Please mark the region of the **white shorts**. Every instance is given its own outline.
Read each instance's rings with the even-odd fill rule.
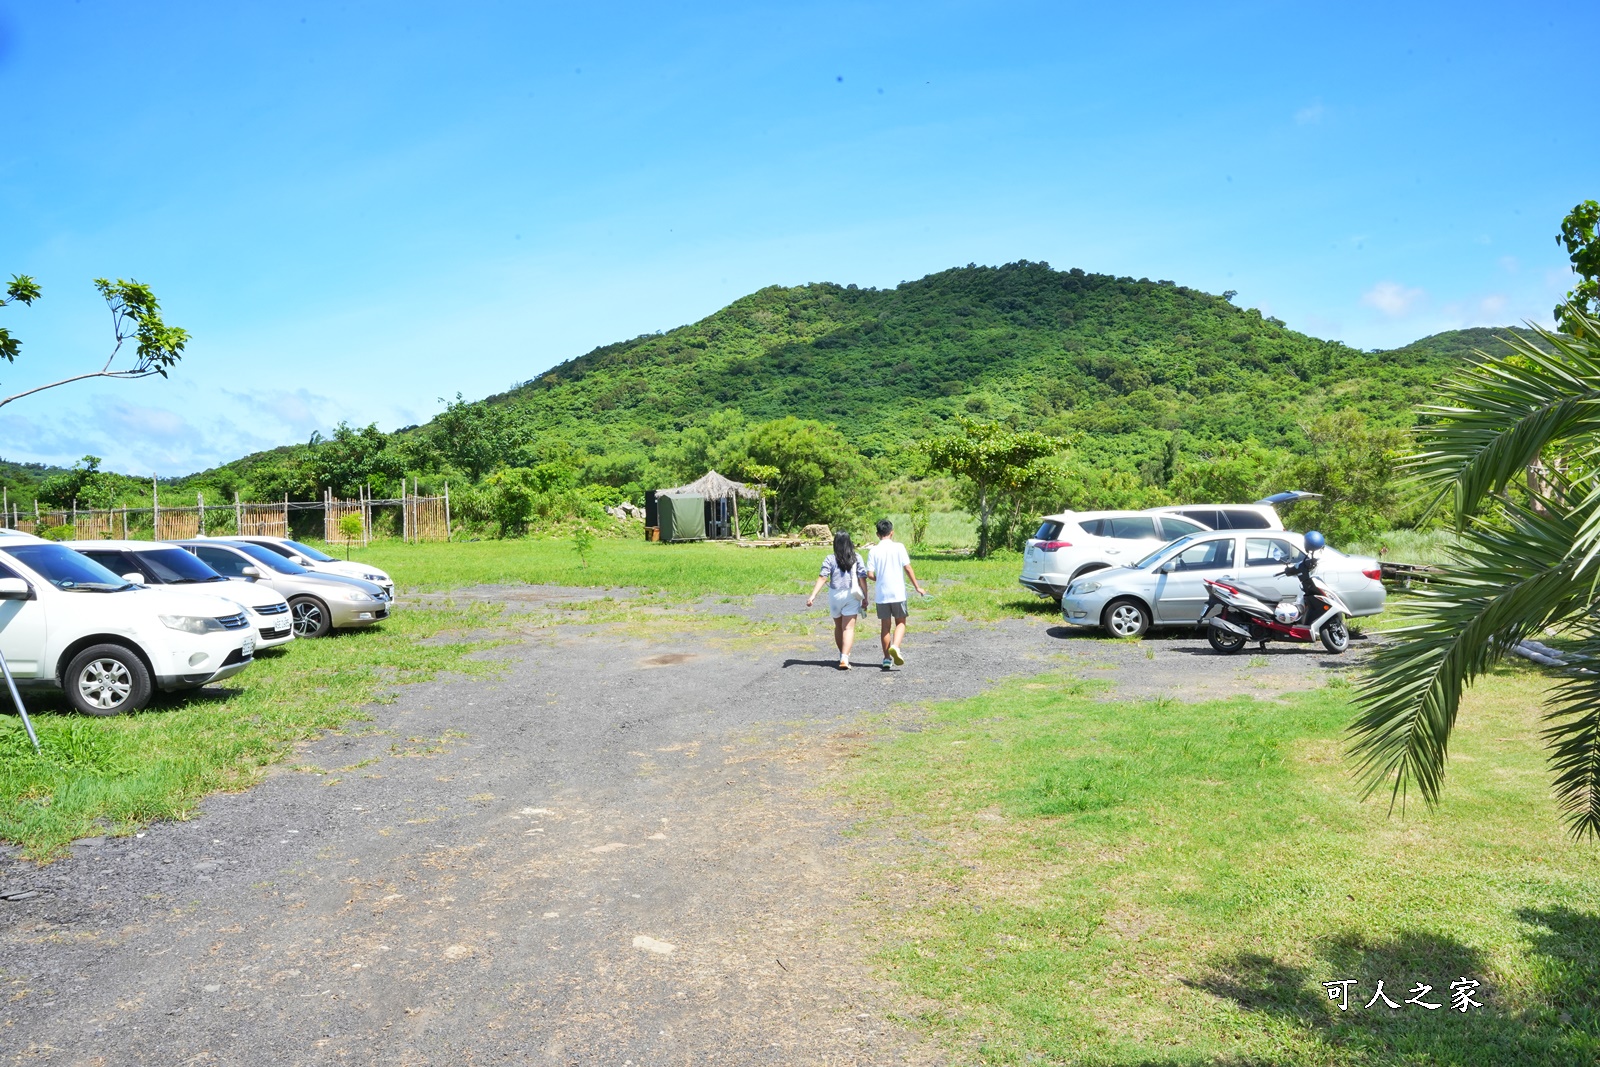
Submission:
[[[831,617],[836,618],[859,615],[861,613],[862,599],[858,590],[851,590],[843,592],[829,592],[829,608]]]

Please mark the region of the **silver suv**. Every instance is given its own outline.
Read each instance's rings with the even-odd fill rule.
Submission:
[[[390,597],[379,585],[340,575],[315,573],[269,550],[253,544],[219,539],[176,541],[224,577],[242,581],[261,581],[287,599],[294,631],[298,637],[321,637],[335,629],[362,628],[374,625],[389,615]]]

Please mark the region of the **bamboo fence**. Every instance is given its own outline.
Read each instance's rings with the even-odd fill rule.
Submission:
[[[321,511],[324,540],[341,543],[346,540],[338,524],[345,515],[358,514],[362,521],[361,545],[371,543],[374,513],[394,512],[399,536],[406,541],[449,541],[452,531],[448,485],[439,496],[421,496],[413,482],[398,498],[374,499],[364,487],[354,501],[338,498],[327,492],[321,501],[244,502],[236,496],[231,505],[207,505],[202,494],[197,494],[194,506],[163,503],[156,492],[150,507],[41,509],[35,504],[28,511],[7,500],[0,503],[0,526],[32,534],[49,534],[60,539],[89,540],[118,538],[148,540],[174,540],[206,536],[261,536],[290,537],[295,524],[291,517],[296,512]]]

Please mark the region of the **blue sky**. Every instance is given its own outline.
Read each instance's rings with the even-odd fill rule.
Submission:
[[[1553,234],[1577,200],[1600,196],[1600,150],[1582,118],[1594,86],[1576,49],[1594,35],[1592,5],[1544,4],[763,4],[34,3],[0,0],[0,274],[31,273],[46,289],[41,302],[0,311],[25,348],[0,377],[5,394],[102,361],[110,332],[90,279],[118,275],[148,282],[194,341],[170,381],[85,382],[0,408],[0,456],[62,463],[92,451],[116,469],[178,475],[348,421],[391,428],[428,419],[448,396],[492,394],[596,345],[692,321],[763,285],[824,281],[889,286],[955,265],[1030,260],[1227,291],[1308,333],[1381,348],[1454,327],[1544,320],[1571,280]]]

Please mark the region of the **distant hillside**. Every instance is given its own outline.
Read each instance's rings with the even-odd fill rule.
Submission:
[[[1437,335],[1393,352],[1366,352],[1301,334],[1226,299],[1166,282],[1055,270],[1046,264],[1023,262],[996,268],[968,266],[882,290],[825,284],[763,289],[692,325],[598,348],[486,402],[514,408],[528,436],[560,435],[598,453],[635,433],[676,429],[719,407],[735,407],[757,420],[790,414],[833,422],[870,455],[924,434],[956,414],[1017,418],[1042,429],[1107,437],[1151,438],[1178,429],[1199,440],[1257,439],[1269,444],[1290,444],[1304,418],[1329,407],[1355,406],[1381,424],[1409,424],[1411,408],[1475,345],[1495,344],[1490,330]],[[1154,443],[1123,441],[1139,452],[1157,447]]]
[[[603,346],[470,407],[498,413],[506,463],[565,449],[592,456],[652,456],[657,444],[719,410],[736,407],[752,422],[791,415],[832,423],[867,456],[883,455],[940,429],[956,415],[1005,420],[1076,438],[1076,453],[1087,461],[1130,471],[1164,452],[1178,431],[1185,450],[1206,451],[1207,443],[1255,440],[1272,449],[1304,449],[1300,426],[1322,411],[1354,407],[1378,425],[1410,425],[1416,406],[1477,347],[1496,352],[1503,330],[1475,329],[1437,334],[1392,351],[1367,352],[1304,335],[1216,295],[1161,281],[1055,270],[1043,263],[1020,262],[999,267],[958,267],[883,290],[823,283],[762,289],[691,325]],[[290,445],[254,454],[180,481],[186,489],[315,499],[322,485],[439,469],[438,428],[432,423],[391,434],[349,436],[324,457],[322,446]],[[11,470],[7,479],[27,494],[50,470]]]

